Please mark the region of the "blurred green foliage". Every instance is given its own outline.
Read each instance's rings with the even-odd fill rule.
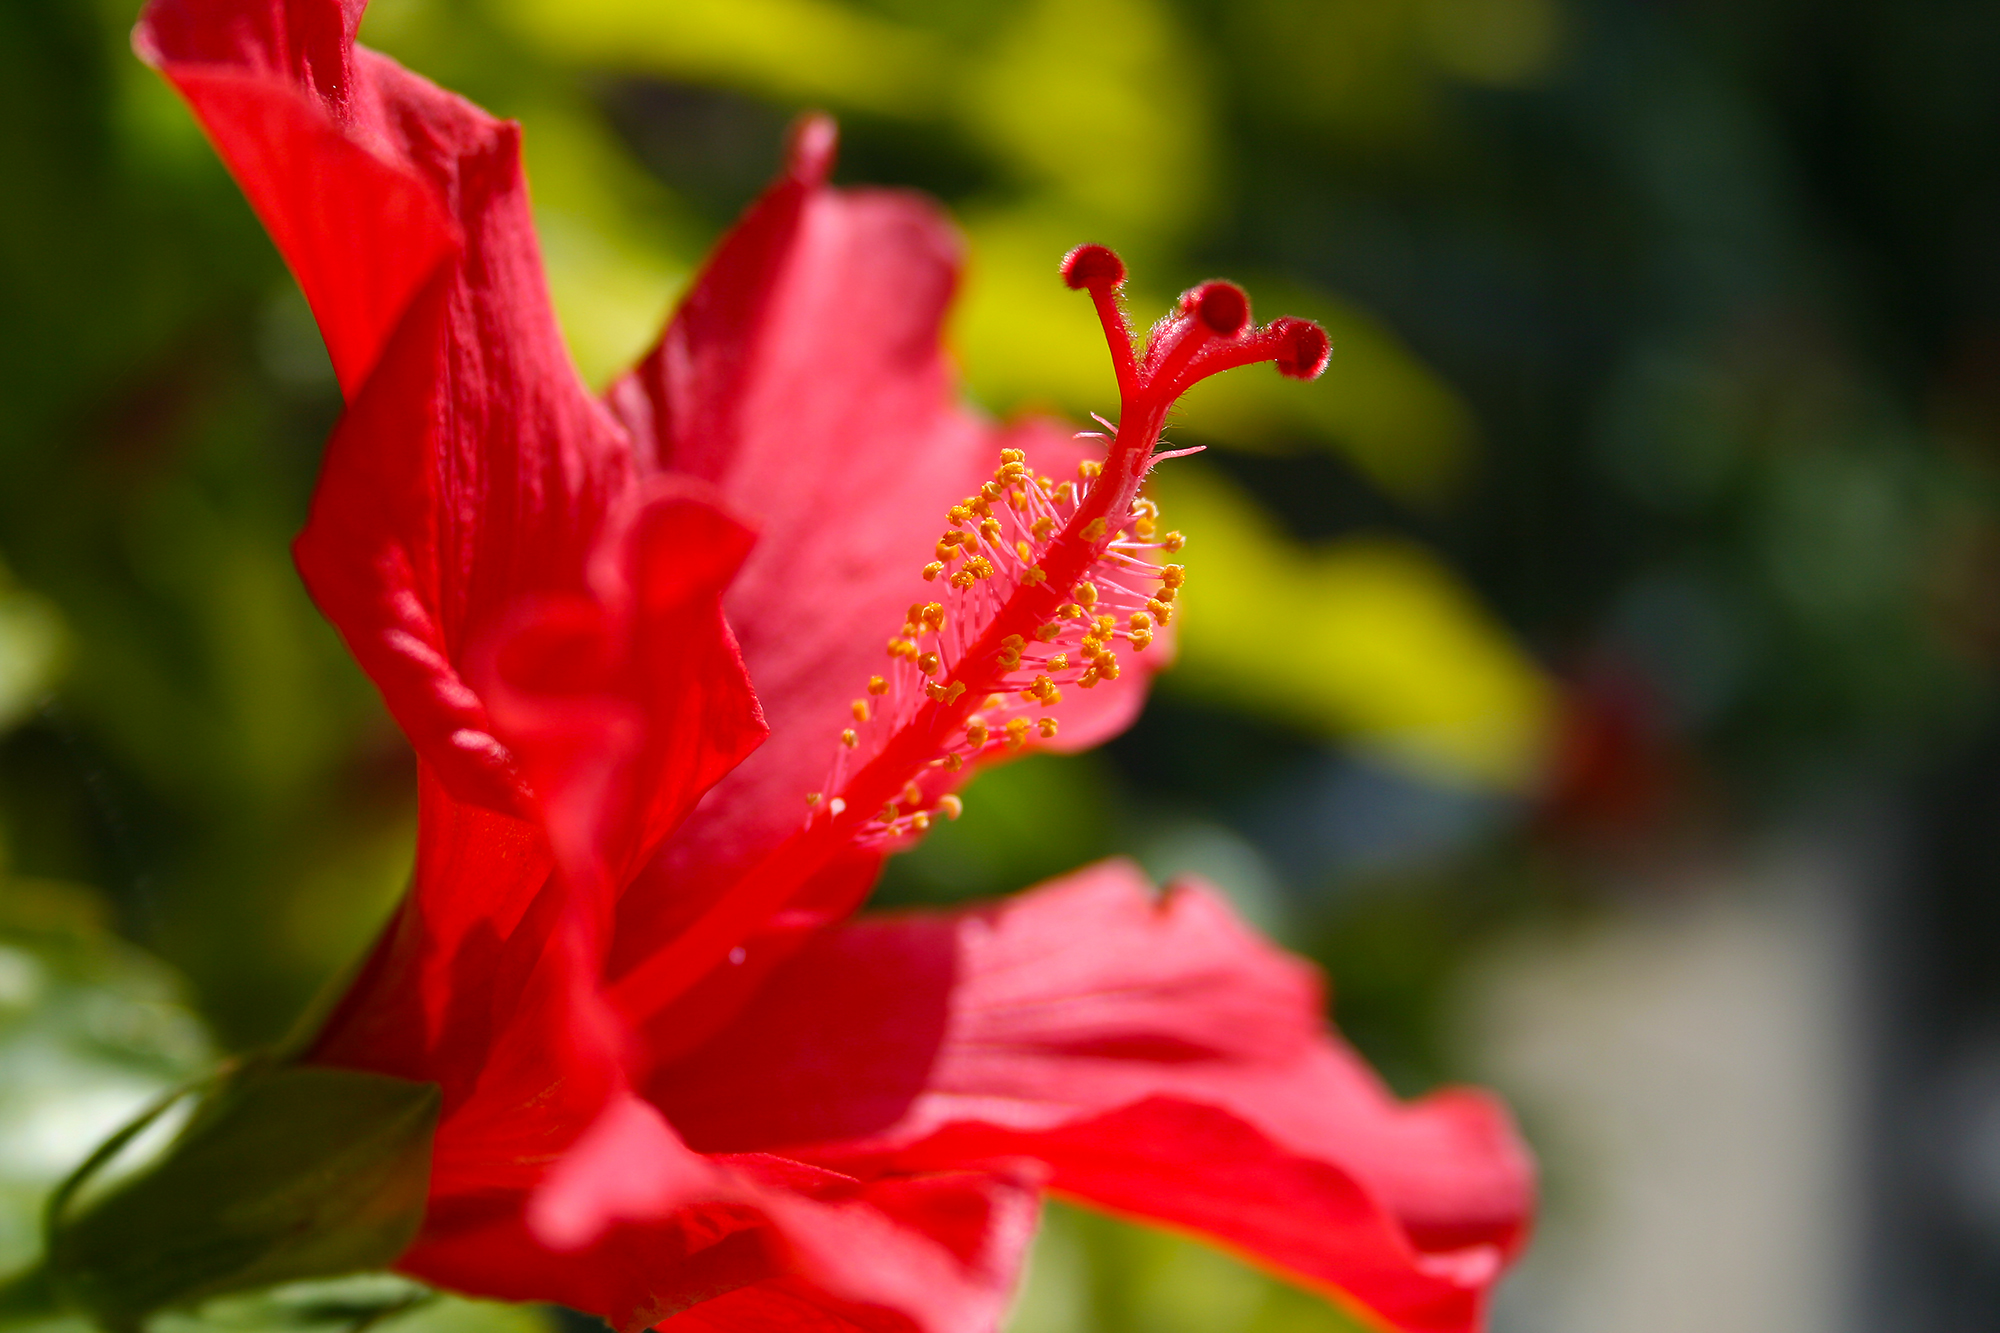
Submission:
[[[1320,317],[1335,336],[1333,369],[1313,387],[1240,372],[1192,394],[1172,433],[1217,448],[1162,475],[1168,522],[1190,533],[1184,662],[1135,731],[1095,757],[1033,760],[979,779],[963,819],[893,866],[884,900],[933,903],[1009,890],[1113,851],[1217,880],[1254,919],[1332,965],[1347,1029],[1405,1091],[1451,1076],[1450,980],[1508,920],[1586,900],[1594,857],[1702,822],[1740,828],[1823,786],[1909,768],[1988,714],[2000,644],[2000,277],[1990,240],[2000,226],[2000,13],[1953,1],[1653,5],[1614,0],[376,0],[363,35],[436,80],[522,122],[553,291],[581,367],[600,384],[644,346],[707,245],[773,169],[784,123],[809,104],[841,115],[844,180],[916,186],[945,198],[966,229],[969,271],[952,334],[974,399],[996,413],[1116,407],[1090,310],[1053,280],[1055,257],[1086,238],[1125,252],[1141,319],[1186,283],[1221,272],[1247,282],[1262,311]],[[99,1129],[222,1049],[273,1039],[377,925],[406,875],[412,835],[409,755],[292,573],[287,556],[339,398],[306,310],[248,209],[171,93],[125,50],[135,0],[18,0],[0,9],[0,560],[0,924],[0,1083],[0,1117],[71,1130],[9,1129],[0,1175],[10,1220]],[[1219,1257],[1058,1209],[1019,1321],[1022,1329],[1279,1329],[1333,1318]],[[217,1317],[251,1326],[319,1318],[313,1298]],[[0,1219],[0,1261],[26,1252],[26,1223]]]

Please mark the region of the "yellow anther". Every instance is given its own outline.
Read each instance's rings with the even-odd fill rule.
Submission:
[[[1037,585],[1046,581],[1047,576],[1045,571],[1037,565],[1029,568],[1023,575],[1024,581],[1030,585]]]
[[[945,697],[945,687],[941,682],[929,681],[924,684],[924,691],[927,697],[935,702],[943,702]]]
[[[1049,671],[1058,672],[1067,669],[1068,663],[1068,657],[1066,653],[1057,653],[1045,663]]]
[[[1074,487],[1072,483],[1065,481],[1056,486],[1051,498],[1057,503],[1061,504],[1069,502],[1074,492]]]
[[[987,696],[982,705],[983,709],[990,710],[1000,708],[1005,702],[1002,696],[996,692]]]
[[[941,630],[945,621],[945,610],[941,603],[932,602],[925,605],[921,608],[919,617],[924,625],[934,631]]]
[[[1100,679],[1100,673],[1094,665],[1085,669],[1078,682],[1079,687],[1085,689],[1093,689]]]
[[[918,811],[911,816],[911,827],[917,832],[926,832],[931,824],[931,817],[928,812]]]
[[[1157,524],[1154,518],[1142,515],[1134,518],[1132,525],[1135,535],[1142,539],[1151,538],[1156,530]]]
[[[1025,742],[1030,726],[1028,719],[1018,717],[1008,720],[1004,728],[1006,745],[1011,749],[1020,749]]]
[[[1001,642],[1003,646],[1017,650],[1026,647],[1026,639],[1020,634],[1011,634],[1004,637]]]
[[[949,820],[957,820],[963,812],[963,802],[959,796],[948,794],[938,798],[937,807]]]
[[[901,637],[889,639],[887,651],[891,657],[908,657],[914,659],[918,650],[915,644]]]
[[[1022,464],[1025,460],[1025,452],[1017,448],[1003,448],[999,454],[1003,464]]]
[[[1051,642],[1061,634],[1061,626],[1051,622],[1043,625],[1037,629],[1036,634],[1037,639],[1044,642]]]
[[[955,752],[945,755],[941,763],[945,771],[954,773],[960,771],[963,766],[963,758]]]
[[[1108,528],[1106,520],[1101,517],[1090,521],[1083,530],[1083,536],[1086,541],[1099,541],[1106,535]]]
[[[1162,547],[1169,552],[1178,552],[1185,546],[1186,540],[1183,534],[1177,530],[1172,530],[1165,534],[1161,540]]]
[[[1078,463],[1078,478],[1086,480],[1093,479],[1099,476],[1102,470],[1101,464],[1090,460],[1085,460]]]
[[[1148,599],[1146,605],[1148,610],[1162,627],[1171,624],[1173,609],[1164,601],[1158,598]]]
[[[980,523],[979,532],[989,545],[997,549],[1001,542],[1001,526],[997,520],[989,518]]]
[[[822,799],[822,793],[814,791],[806,793],[806,801],[809,806],[817,806]]]
[[[1044,516],[1036,520],[1031,526],[1031,535],[1038,541],[1045,541],[1051,536],[1056,525],[1054,519],[1048,516]]]
[[[952,575],[949,581],[951,587],[961,590],[969,589],[977,580],[970,570],[962,569]]]
[[[1046,495],[1052,492],[1056,484],[1053,478],[1045,476],[1041,476],[1036,479],[1036,484],[1041,491]]]
[[[966,738],[969,744],[975,748],[984,746],[988,740],[989,732],[985,724],[978,721],[971,721],[966,728]]]
[[[1115,633],[1117,622],[1116,617],[1111,615],[1098,615],[1094,620],[1094,633],[1101,639],[1107,639]]]
[[[1018,511],[1024,510],[1027,506],[1025,491],[1019,487],[1008,490],[1007,501],[1010,507]]]
[[[844,746],[851,749],[857,745],[857,733],[851,728],[843,731],[841,737],[841,741]]]
[[[894,822],[899,816],[899,808],[893,801],[885,804],[878,816],[879,820],[885,824]]]
[[[1047,674],[1038,674],[1030,685],[1021,691],[1021,697],[1030,700],[1036,700],[1044,698],[1048,692],[1054,689],[1053,681]]]
[[[870,713],[868,701],[864,699],[857,699],[852,702],[851,709],[854,720],[859,723],[865,723],[869,721]]]
[[[940,561],[935,561],[924,566],[922,570],[922,577],[927,581],[935,581],[944,570],[946,566]]]
[[[964,681],[954,680],[946,690],[942,701],[947,704],[954,703],[968,689]]]
[[[1081,619],[1084,615],[1083,608],[1075,603],[1064,603],[1057,608],[1056,614],[1059,619]]]
[[[996,482],[990,481],[982,485],[980,494],[982,499],[989,502],[1000,498],[1003,488]]]
[[[1045,739],[1052,739],[1057,735],[1058,727],[1058,720],[1050,716],[1045,716],[1037,719],[1036,724],[1039,735]]]
[[[977,579],[983,579],[990,578],[994,572],[994,567],[990,561],[983,556],[974,556],[968,561],[967,569]]]
[[[867,686],[868,694],[879,696],[885,694],[888,689],[888,683],[884,677],[877,675],[870,677]]]
[[[925,675],[934,674],[939,668],[942,662],[937,652],[924,652],[915,659],[919,670]]]
[[[1129,625],[1132,631],[1145,631],[1151,629],[1153,623],[1151,615],[1145,611],[1133,612],[1129,619]]]
[[[1098,654],[1094,664],[1094,668],[1102,678],[1116,680],[1119,674],[1119,667],[1116,654],[1110,651],[1103,651]]]
[[[967,498],[966,504],[971,513],[983,517],[991,517],[991,509],[986,496],[982,494]]]
[[[1185,582],[1185,567],[1177,564],[1171,564],[1161,567],[1159,576],[1165,588],[1177,589],[1183,586]]]
[[[947,514],[947,521],[950,526],[957,527],[968,524],[972,516],[972,511],[964,504],[951,506]]]
[[[1024,562],[1032,560],[1033,556],[1032,548],[1026,540],[1016,540],[1015,549],[1018,556]]]
[[[1130,633],[1128,637],[1134,651],[1142,651],[1150,645],[1154,637],[1153,633],[1149,630],[1139,629]]]
[[[1143,497],[1137,497],[1133,503],[1131,513],[1136,517],[1156,519],[1159,515],[1160,511],[1158,504],[1149,498]]]
[[[922,792],[915,782],[908,782],[901,794],[901,801],[906,805],[916,805],[922,801]]]
[[[1086,581],[1077,584],[1074,590],[1076,601],[1081,606],[1086,608],[1094,606],[1098,599],[1098,591],[1094,584]]]

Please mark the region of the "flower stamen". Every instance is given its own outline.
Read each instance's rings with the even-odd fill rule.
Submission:
[[[1232,283],[1208,282],[1190,290],[1152,331],[1141,354],[1119,302],[1126,266],[1106,247],[1085,245],[1066,255],[1060,272],[1070,289],[1087,291],[1103,327],[1121,394],[1117,425],[1102,420],[1105,458],[1080,462],[1073,482],[1035,473],[1022,449],[1005,448],[989,481],[948,511],[931,560],[917,572],[937,590],[937,601],[912,604],[899,633],[888,640],[889,668],[868,681],[839,729],[828,779],[811,799],[804,825],[671,943],[618,981],[613,992],[633,1005],[658,1006],[684,991],[773,915],[819,870],[854,846],[879,848],[962,813],[961,799],[949,791],[974,763],[1056,738],[1059,718],[1049,713],[1070,686],[1088,690],[1121,676],[1116,641],[1143,652],[1170,622],[1185,567],[1154,560],[1183,546],[1180,532],[1159,533],[1160,507],[1140,492],[1169,409],[1192,383],[1234,366],[1272,360],[1286,376],[1313,379],[1327,363],[1328,341],[1317,325],[1290,318],[1254,327],[1246,294]]]

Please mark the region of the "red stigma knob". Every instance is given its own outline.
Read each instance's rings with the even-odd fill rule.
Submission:
[[[1191,291],[1183,299],[1184,307],[1197,316],[1207,328],[1220,337],[1233,338],[1242,333],[1250,324],[1250,304],[1246,293],[1234,284],[1223,281],[1210,281]]]
[[[1121,287],[1126,277],[1126,266],[1114,251],[1102,245],[1086,244],[1072,249],[1062,260],[1061,273],[1065,284],[1073,290]]]
[[[1302,380],[1314,380],[1325,370],[1330,357],[1330,344],[1327,334],[1319,325],[1308,320],[1286,317],[1273,322],[1269,331],[1278,340],[1280,349],[1274,359],[1280,374]]]

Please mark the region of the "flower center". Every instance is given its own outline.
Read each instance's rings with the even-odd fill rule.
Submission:
[[[1120,675],[1120,651],[1143,652],[1170,617],[1185,574],[1178,564],[1155,564],[1152,553],[1180,550],[1181,534],[1158,532],[1159,509],[1138,492],[1151,465],[1176,453],[1153,453],[1170,407],[1193,384],[1224,369],[1269,360],[1285,375],[1311,380],[1325,368],[1330,345],[1318,325],[1289,317],[1255,328],[1243,290],[1223,281],[1188,290],[1135,353],[1132,332],[1118,303],[1125,265],[1105,246],[1082,246],[1065,257],[1061,273],[1069,288],[1088,291],[1102,322],[1118,379],[1122,410],[1102,463],[1084,461],[1073,480],[1036,475],[1019,449],[1004,450],[992,479],[946,514],[946,527],[922,576],[937,587],[936,600],[912,604],[902,628],[888,643],[889,663],[853,702],[824,789],[807,794],[805,823],[673,942],[619,980],[613,993],[628,1011],[653,1009],[684,991],[781,909],[814,874],[849,847],[882,845],[959,812],[952,789],[968,762],[1054,737],[1066,689],[1091,689]]]
[[[812,818],[840,818],[886,779],[900,789],[855,828],[855,839],[868,846],[927,829],[938,812],[954,818],[960,807],[949,791],[968,762],[1056,737],[1064,689],[1091,689],[1120,675],[1119,648],[1142,652],[1171,618],[1183,568],[1154,564],[1153,551],[1177,552],[1184,543],[1179,532],[1159,533],[1158,507],[1138,497],[1121,513],[1078,520],[1106,479],[1100,463],[1081,462],[1074,481],[1034,475],[1022,450],[1005,449],[991,481],[946,513],[947,526],[922,576],[939,586],[938,601],[912,604],[899,633],[888,641],[888,666],[851,705],[851,725],[842,732],[825,789],[806,794]],[[907,769],[913,746],[925,754],[914,773]]]

